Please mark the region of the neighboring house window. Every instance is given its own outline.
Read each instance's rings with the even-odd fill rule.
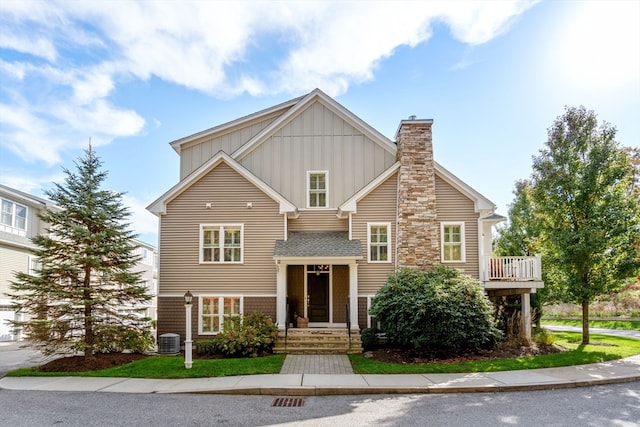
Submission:
[[[312,208],[321,207],[327,207],[327,185],[328,177],[327,179],[328,172],[324,171],[310,171],[308,174],[308,207]]]
[[[40,259],[34,256],[29,256],[28,259],[28,274],[33,276],[37,274],[35,273],[41,269],[41,265],[39,260]]]
[[[465,262],[465,228],[463,222],[443,222],[441,225],[441,236],[442,258],[443,262]]]
[[[0,224],[4,225],[6,231],[19,234],[23,234],[26,230],[27,207],[13,202],[6,199],[1,199],[0,214]]]
[[[216,334],[222,331],[223,327],[224,321],[235,317],[239,317],[242,312],[242,297],[238,296],[201,296],[199,303],[199,334]]]
[[[201,225],[201,263],[243,263],[243,225],[233,225]]]
[[[391,258],[390,254],[391,248],[391,241],[390,237],[391,223],[368,223],[368,258],[369,262],[390,262]]]

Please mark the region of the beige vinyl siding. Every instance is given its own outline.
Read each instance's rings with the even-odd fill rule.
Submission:
[[[438,222],[464,222],[465,226],[465,237],[466,259],[464,263],[454,262],[451,263],[447,262],[442,264],[461,269],[466,273],[476,278],[479,278],[478,243],[478,221],[479,215],[475,211],[474,202],[437,175],[435,181],[436,186],[437,218]],[[438,235],[440,240],[440,228],[438,228]]]
[[[0,257],[2,268],[0,268],[0,301],[8,298],[4,293],[10,291],[9,286],[9,281],[16,281],[15,272],[29,272],[29,260],[30,252],[25,249],[20,249],[13,247],[0,246]]]
[[[223,163],[168,203],[166,215],[161,216],[159,278],[159,295],[190,290],[195,294],[205,293],[210,294],[276,294],[276,273],[272,256],[275,240],[283,238],[283,218],[279,211],[279,205],[257,188]],[[244,224],[243,264],[199,264],[199,242],[200,224]],[[211,203],[211,209],[205,209],[205,203]],[[252,209],[247,208],[247,202],[252,203]]]
[[[397,172],[357,203],[357,213],[352,216],[352,238],[361,240],[364,260],[358,262],[358,294],[375,294],[386,282],[389,274],[395,269],[395,252],[396,226]],[[367,263],[367,224],[372,222],[381,223],[390,223],[391,259],[391,263]]]
[[[395,163],[395,156],[377,143],[366,137],[347,122],[317,101],[268,139],[240,159],[240,163],[298,207],[306,207],[307,194],[306,181],[307,171],[315,170],[328,171],[328,207],[336,208],[389,167]]]
[[[238,129],[232,129],[222,134],[217,134],[213,137],[206,139],[193,142],[182,147],[181,158],[181,168],[180,179],[184,179],[188,175],[210,159],[220,151],[231,154],[256,135],[275,120],[281,113],[274,115],[254,123],[246,124],[242,127]]]
[[[307,210],[301,211],[298,218],[288,220],[288,231],[348,231],[348,220],[339,218],[336,216],[337,210],[332,210],[323,209],[319,210]]]

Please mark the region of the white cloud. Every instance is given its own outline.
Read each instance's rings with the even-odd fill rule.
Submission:
[[[118,89],[119,83],[133,79],[146,80],[154,77],[215,96],[232,96],[245,92],[253,95],[285,93],[296,94],[319,87],[334,96],[345,92],[350,85],[372,80],[377,67],[400,46],[415,46],[429,39],[433,22],[446,22],[455,38],[470,45],[485,43],[505,31],[512,20],[533,5],[531,1],[336,2],[330,1],[296,2],[215,1],[169,2],[125,1],[116,3],[61,1],[38,2],[6,0],[0,3],[0,47],[23,55],[5,56],[0,65],[0,78],[9,82],[0,89],[7,100],[1,107],[2,144],[25,159],[52,163],[59,162],[61,151],[85,146],[89,137],[97,145],[110,143],[114,138],[136,135],[144,129],[145,119],[135,111],[117,105],[110,98]]]
[[[158,218],[145,209],[148,203],[143,203],[133,196],[129,194],[125,194],[122,198],[123,204],[129,209],[130,213],[129,221],[131,222],[133,231],[138,234],[154,234],[158,232]]]

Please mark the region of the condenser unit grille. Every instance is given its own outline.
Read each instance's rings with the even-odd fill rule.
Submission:
[[[180,351],[180,337],[178,334],[168,333],[169,334],[164,334],[159,337],[158,346],[159,344],[159,354],[178,354]]]

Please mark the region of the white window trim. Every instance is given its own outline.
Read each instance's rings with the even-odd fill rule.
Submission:
[[[368,263],[380,263],[384,264],[392,262],[391,243],[391,222],[367,222],[367,259]],[[383,261],[371,259],[371,227],[387,227],[387,249],[388,259]]]
[[[308,209],[325,209],[329,208],[329,174],[327,170],[313,170],[311,171],[307,171],[306,184],[306,205]],[[326,202],[325,206],[316,206],[312,207],[310,204],[310,196],[311,192],[310,185],[310,177],[314,174],[323,174],[325,177],[325,202]]]
[[[441,222],[440,232],[441,242],[441,262],[446,263],[466,263],[466,241],[465,222],[459,221],[451,221],[449,222]],[[445,260],[445,235],[444,231],[446,226],[460,226],[461,240],[461,260]]]
[[[16,202],[10,199],[2,197],[0,200],[0,211],[2,206],[2,202],[5,201],[12,204],[11,224],[0,223],[0,230],[14,234],[22,236],[26,236],[28,226],[29,218],[29,207],[25,205]],[[16,213],[17,207],[21,207],[25,209],[25,224],[24,228],[16,227]]]
[[[211,224],[200,224],[199,229],[199,264],[243,264],[244,262],[245,247],[244,242],[244,224],[226,224],[215,223]],[[221,235],[220,233],[221,250],[220,261],[203,261],[204,229],[219,228]],[[224,231],[225,227],[234,228],[240,228],[240,261],[224,261]]]
[[[239,298],[239,314],[241,319],[244,312],[244,307],[243,305],[244,301],[242,295],[220,294],[213,295],[198,295],[198,335],[216,335],[223,331],[224,313],[224,298]],[[218,332],[204,332],[202,319],[203,313],[203,304],[202,302],[203,298],[218,298],[218,303],[220,308],[220,312],[218,313],[220,329]]]
[[[376,325],[372,325],[371,322],[372,317],[374,317],[369,312],[370,309],[374,298],[375,298],[375,295],[368,295],[366,296],[367,300],[367,307],[366,311],[367,317],[367,328],[376,327],[374,328],[380,329],[380,322],[378,321]]]

